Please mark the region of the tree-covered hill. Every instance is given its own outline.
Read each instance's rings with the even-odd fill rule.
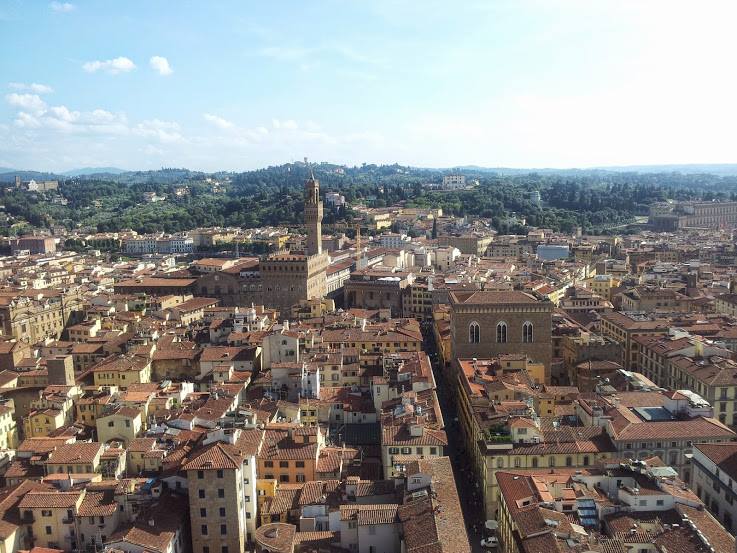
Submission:
[[[616,172],[597,171],[568,174],[544,173],[500,174],[474,168],[460,170],[473,185],[464,190],[448,191],[436,190],[448,170],[420,169],[397,165],[367,165],[347,167],[324,163],[311,166],[323,190],[342,193],[351,206],[359,203],[372,207],[384,207],[400,204],[409,207],[440,207],[449,215],[488,217],[500,232],[520,230],[514,227],[523,216],[530,225],[569,231],[580,225],[586,232],[601,232],[646,213],[653,202],[669,199],[734,199],[737,191],[737,177],[706,174]],[[175,168],[113,175],[61,178],[58,192],[31,192],[6,186],[0,193],[0,202],[11,219],[3,230],[7,235],[21,221],[40,228],[58,225],[113,231],[129,228],[142,232],[176,232],[200,226],[229,225],[246,227],[301,224],[303,184],[309,172],[303,164],[286,164],[248,172],[206,174]],[[336,212],[326,211],[326,223],[352,219],[352,209]],[[153,192],[166,200],[153,203],[144,201],[145,192]],[[541,193],[542,205],[538,206],[530,198],[534,191]]]

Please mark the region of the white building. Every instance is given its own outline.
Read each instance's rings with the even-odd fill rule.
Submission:
[[[465,187],[466,183],[466,176],[459,174],[452,174],[443,176],[443,188],[460,188]]]
[[[345,205],[345,198],[343,195],[333,192],[329,192],[325,194],[325,204],[331,207],[337,208]]]
[[[395,233],[385,233],[380,236],[380,242],[382,247],[390,249],[401,249],[405,247],[411,239],[407,235]]]

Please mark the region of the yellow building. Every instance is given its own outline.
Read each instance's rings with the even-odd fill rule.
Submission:
[[[95,426],[97,418],[103,413],[113,398],[110,394],[105,393],[89,397],[85,397],[78,399],[75,405],[75,421],[87,426]]]
[[[76,443],[59,445],[49,456],[45,464],[47,474],[90,474],[100,472],[100,468],[101,458],[104,451],[104,447],[102,443],[96,442],[80,442]]]
[[[596,275],[583,281],[584,286],[590,289],[595,294],[612,302],[613,297],[612,290],[620,286],[622,280],[611,275]]]
[[[317,400],[306,398],[302,398],[299,403],[300,415],[299,420],[302,425],[307,426],[317,426],[318,420],[319,409],[321,406],[320,402]]]
[[[49,436],[53,432],[65,426],[66,420],[65,413],[59,409],[42,409],[40,410],[32,410],[27,417],[23,420],[24,430],[24,436],[28,438]]]
[[[151,378],[151,359],[140,355],[121,355],[108,361],[104,361],[93,369],[94,379],[95,386],[116,386],[122,389],[126,389],[129,385],[137,383],[149,383]]]
[[[276,495],[278,487],[278,483],[276,479],[265,479],[259,478],[256,483],[256,487],[258,499],[258,511],[260,518],[260,525],[266,524],[272,522],[265,508],[265,504],[273,499]],[[280,520],[279,522],[285,522]]]
[[[96,423],[97,433],[97,437],[99,441],[106,444],[115,441],[122,442],[123,448],[133,441],[140,433],[142,429],[142,416],[140,410],[132,407],[121,406],[116,409],[97,418]]]
[[[143,438],[137,438],[131,441],[126,448],[127,458],[126,466],[129,475],[134,476],[139,474],[145,469],[145,455],[156,449],[157,443],[155,438]]]
[[[28,522],[32,531],[34,546],[71,551],[77,549],[76,524],[76,516],[85,494],[84,490],[62,492],[58,491],[31,491],[24,496],[18,506],[22,519]]]
[[[13,449],[17,448],[18,442],[17,427],[15,419],[15,411],[13,401],[11,400],[4,404],[0,404],[0,450]]]

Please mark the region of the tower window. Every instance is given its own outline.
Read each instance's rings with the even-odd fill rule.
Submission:
[[[472,322],[469,327],[469,343],[480,343],[480,326],[477,322]]]
[[[523,333],[523,343],[533,343],[533,324],[530,322],[525,322],[522,329]]]
[[[496,329],[496,339],[497,343],[507,343],[507,324],[504,322],[498,322]]]

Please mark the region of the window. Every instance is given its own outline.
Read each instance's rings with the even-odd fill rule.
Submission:
[[[224,474],[222,469],[218,469],[220,470],[217,470],[217,478],[223,478]]]
[[[299,468],[304,468],[304,461],[296,461],[296,467]]]
[[[208,526],[204,524],[202,525],[201,526],[201,535],[205,536],[208,535]]]
[[[225,507],[220,507],[219,510],[219,516],[221,517],[225,517],[226,515],[226,511]]]
[[[273,461],[264,461],[264,467],[273,467]]]
[[[289,475],[280,475],[279,480],[281,482],[289,482]]]
[[[200,499],[204,499],[205,497],[205,491],[204,489],[200,489],[199,491],[198,489],[198,496]]]
[[[656,505],[659,506],[664,506],[664,500],[660,499],[659,499],[657,500],[656,501]]]
[[[279,467],[282,468],[288,468],[289,466],[289,462],[287,461],[280,461],[279,463]]]
[[[296,476],[296,480],[298,483],[302,483],[305,482],[305,475],[303,474],[297,474]]]
[[[52,527],[50,526],[46,526],[45,528],[45,532],[47,535],[51,535],[52,533]]]
[[[220,527],[220,534],[223,535],[227,535],[227,525],[225,524],[221,524]]]
[[[497,343],[507,343],[507,324],[504,322],[498,322],[496,329],[496,338]]]
[[[533,343],[533,324],[530,322],[525,322],[522,329],[523,337],[523,343]]]
[[[538,459],[537,457],[533,457],[532,460],[532,467],[534,468],[538,468]]]
[[[41,513],[43,517],[51,517],[52,515],[52,511],[48,510],[42,510]],[[94,518],[92,522],[94,523]]]
[[[200,517],[204,517],[203,518],[207,517],[207,512],[206,508],[200,508]]]
[[[225,494],[224,493],[224,489],[220,488],[222,489],[218,489],[218,498],[224,498]]]
[[[469,325],[469,343],[480,343],[480,327],[478,323],[474,322]]]
[[[200,470],[198,470],[197,473],[197,478],[200,479],[204,479],[204,471]]]
[[[221,553],[228,553],[228,547],[227,545],[223,545],[221,548]]]
[[[568,456],[570,457],[566,457],[566,465],[567,467],[571,467],[573,464],[573,462],[572,457]]]

